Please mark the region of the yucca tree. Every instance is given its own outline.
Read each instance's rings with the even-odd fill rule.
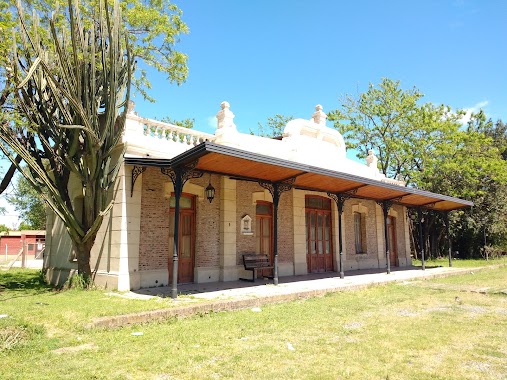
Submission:
[[[122,160],[125,148],[121,142],[121,137],[124,126],[126,106],[129,96],[133,64],[124,29],[121,23],[119,4],[117,0],[111,5],[105,0],[81,3],[77,0],[69,0],[66,9],[56,9],[50,19],[49,38],[40,27],[39,16],[34,12],[29,23],[18,3],[20,26],[15,33],[9,79],[15,86],[15,103],[22,122],[3,123],[0,127],[0,148],[29,182],[44,198],[48,205],[61,219],[67,228],[77,257],[78,271],[87,281],[91,281],[90,252],[103,219],[113,204],[113,188]],[[71,181],[82,185],[82,202],[77,202],[69,196],[69,185]]]

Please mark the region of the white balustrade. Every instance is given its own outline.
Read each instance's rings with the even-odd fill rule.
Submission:
[[[214,141],[215,135],[194,130],[155,120],[143,118],[133,114],[128,114],[127,119],[126,138],[129,143],[141,143],[136,136],[140,136],[156,139],[158,143],[166,142],[187,145],[189,149],[206,141]]]

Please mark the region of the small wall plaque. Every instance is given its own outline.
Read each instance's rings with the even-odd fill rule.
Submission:
[[[241,234],[244,235],[253,235],[252,228],[252,219],[247,213],[241,220]]]

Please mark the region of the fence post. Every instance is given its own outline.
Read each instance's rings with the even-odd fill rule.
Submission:
[[[22,244],[22,257],[21,266],[22,268],[26,268],[26,241],[25,237],[23,237]]]

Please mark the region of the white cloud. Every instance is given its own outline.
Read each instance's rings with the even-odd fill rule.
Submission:
[[[470,121],[472,113],[476,113],[481,109],[485,107],[489,104],[489,101],[485,100],[487,101],[482,101],[478,103],[471,107],[463,109],[464,112],[465,110],[465,115],[461,117],[461,121],[464,125]]]

